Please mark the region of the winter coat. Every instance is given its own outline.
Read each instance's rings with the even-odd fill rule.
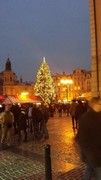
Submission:
[[[19,130],[26,130],[27,126],[27,117],[25,112],[23,111],[21,111],[18,122]]]
[[[72,103],[70,106],[70,115],[75,117],[75,115],[77,104],[76,103]]]

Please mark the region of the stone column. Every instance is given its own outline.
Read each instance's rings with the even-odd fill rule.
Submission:
[[[90,14],[90,25],[91,41],[91,59],[92,67],[91,65],[92,71],[92,96],[100,96],[101,98],[101,0],[89,0]]]

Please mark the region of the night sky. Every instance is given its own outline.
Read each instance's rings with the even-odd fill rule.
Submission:
[[[89,7],[88,0],[0,0],[0,72],[4,70],[6,61],[8,57],[11,59],[12,67],[18,78],[22,77],[24,81],[34,81],[38,70],[42,63],[43,57],[46,57],[46,61],[50,68],[52,74],[65,72],[66,74],[70,74],[74,69],[79,68],[89,70],[91,69],[90,40],[89,14]]]

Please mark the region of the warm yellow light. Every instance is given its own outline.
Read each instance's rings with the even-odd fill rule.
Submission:
[[[22,92],[21,95],[26,95],[24,96],[28,95],[28,92]]]
[[[60,82],[62,83],[60,84],[66,84],[64,85],[69,84],[73,84],[73,80],[71,79],[64,79],[66,80],[62,79]]]
[[[67,88],[63,88],[63,91],[67,90],[65,89]]]
[[[27,100],[28,96],[27,97],[28,93],[29,92],[22,92],[20,96],[21,99],[23,100]]]

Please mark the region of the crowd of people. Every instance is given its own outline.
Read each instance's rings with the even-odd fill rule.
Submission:
[[[39,106],[39,107],[35,105],[29,103],[27,106],[23,105],[20,107],[18,104],[14,105],[9,104],[5,104],[1,111],[0,116],[1,134],[1,144],[4,145],[5,143],[9,146],[12,146],[13,142],[12,138],[14,133],[18,135],[18,140],[21,141],[25,142],[27,141],[28,133],[33,134],[35,138],[40,138],[44,137],[45,138],[49,138],[48,130],[47,128],[47,124],[49,117],[49,112],[47,108],[43,105]]]
[[[20,107],[18,104],[13,105],[11,104],[5,104],[0,111],[1,111],[0,115],[1,135],[1,144],[5,144],[5,141],[8,146],[11,146],[12,142],[12,131],[16,134],[18,135],[18,140],[21,141],[26,142],[28,139],[28,133],[34,135],[34,138],[40,139],[41,138],[49,138],[49,132],[48,134],[47,124],[48,120],[50,117],[54,117],[54,114],[57,113],[59,117],[62,117],[62,114],[66,112],[67,116],[71,116],[72,120],[72,124],[73,128],[77,128],[77,124],[78,118],[82,112],[83,113],[87,110],[86,106],[80,101],[78,101],[78,103],[73,100],[71,104],[70,103],[66,104],[55,104],[49,105],[49,107],[48,108],[42,104],[39,106],[36,105],[31,103],[26,104],[22,104]],[[75,123],[76,121],[76,125],[75,127]]]

